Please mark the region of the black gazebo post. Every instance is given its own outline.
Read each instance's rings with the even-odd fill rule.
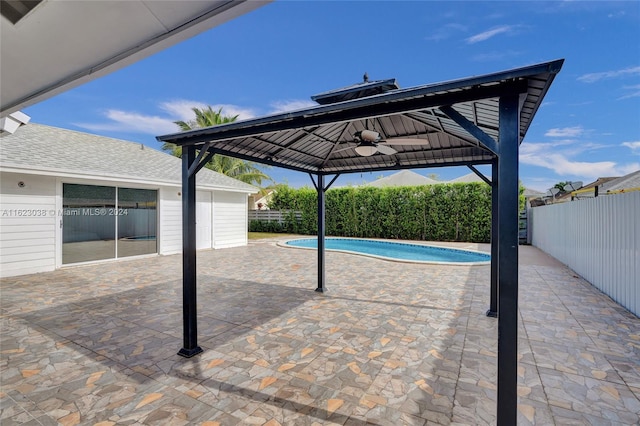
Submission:
[[[517,384],[518,278],[518,173],[519,131],[519,94],[509,94],[499,98],[499,122],[498,199],[499,228],[498,269],[498,332],[497,377],[498,386],[497,395],[497,426],[515,425],[517,421]]]
[[[317,238],[318,263],[317,268],[317,277],[318,283],[315,292],[322,292],[326,291],[325,282],[325,196],[324,175],[318,174],[316,186],[317,192],[317,213],[318,217]]]
[[[341,174],[336,174],[330,182],[325,186],[324,175],[318,173],[315,181],[313,175],[309,174],[312,182],[317,192],[317,220],[318,224],[317,229],[317,250],[318,248],[317,277],[318,281],[317,285],[316,292],[326,292],[325,281],[325,199],[325,193],[337,179]]]
[[[491,195],[492,205],[491,212],[491,264],[490,305],[486,315],[490,317],[498,317],[498,270],[499,248],[499,215],[498,200],[499,190],[498,167],[498,156],[492,161]]]
[[[192,144],[182,148],[182,199],[183,279],[183,335],[184,339],[183,346],[177,354],[188,359],[204,351],[197,344],[196,275],[196,172],[191,166],[196,161],[195,148]]]

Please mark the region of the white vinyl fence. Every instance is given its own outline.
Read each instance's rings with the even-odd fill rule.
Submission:
[[[601,196],[593,199],[576,201],[532,208],[530,212],[532,219],[532,244],[564,263],[596,287],[636,315],[640,317],[640,191],[623,194]]]

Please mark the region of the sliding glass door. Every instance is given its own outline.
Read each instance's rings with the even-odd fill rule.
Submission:
[[[157,226],[157,191],[153,190],[124,188],[118,188],[118,225],[117,256],[121,257],[155,253],[157,252],[157,240],[156,236]]]
[[[157,253],[157,190],[152,190],[64,183],[63,188],[63,202],[62,263],[67,264],[146,254]]]

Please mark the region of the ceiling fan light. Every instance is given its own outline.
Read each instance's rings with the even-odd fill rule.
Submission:
[[[358,155],[366,157],[374,155],[377,151],[377,147],[372,144],[361,144],[356,147],[355,146],[355,151]]]
[[[380,136],[381,135],[377,132],[369,130],[362,130],[360,133],[359,137],[364,141],[374,142],[379,140]]]

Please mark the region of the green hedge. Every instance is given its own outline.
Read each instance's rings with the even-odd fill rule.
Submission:
[[[486,242],[490,241],[491,213],[491,188],[483,183],[456,183],[411,187],[390,187],[386,188],[366,187],[355,187],[331,189],[326,192],[326,234],[335,236],[420,240]],[[274,194],[268,208],[276,210],[291,210],[300,211],[302,215],[298,222],[293,216],[278,225],[282,231],[276,230],[277,226],[269,223],[259,225],[252,222],[250,230],[268,230],[260,227],[265,225],[272,232],[292,232],[312,235],[317,233],[317,201],[315,189],[307,187],[298,189],[282,186]]]
[[[251,220],[249,223],[249,232],[264,232],[279,233],[283,233],[287,232],[285,228],[285,224],[282,224],[277,221],[271,221]]]

